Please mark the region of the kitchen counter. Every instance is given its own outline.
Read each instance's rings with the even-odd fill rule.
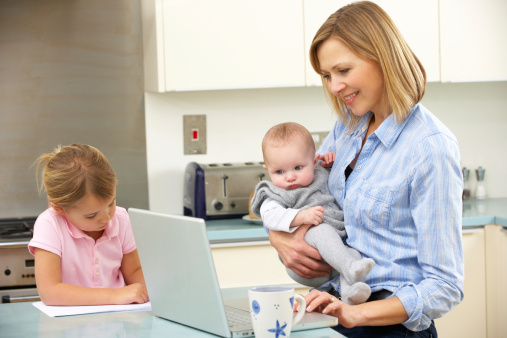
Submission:
[[[257,222],[249,221],[239,218],[237,219],[211,220],[206,222],[208,233],[208,237],[212,245],[219,244],[258,241],[268,241],[268,235],[263,226]],[[463,218],[462,222],[464,230],[468,227],[478,227],[490,224],[497,224],[507,228],[507,198],[497,198],[493,199],[488,199],[481,201],[473,199],[463,202]]]
[[[12,303],[0,304],[0,336],[4,338],[31,337],[92,337],[96,338],[123,337],[203,337],[218,337],[213,335],[154,316],[151,311],[140,311],[94,314],[60,317],[49,317],[30,303]],[[324,337],[344,337],[330,328],[292,332],[291,337],[299,338]]]

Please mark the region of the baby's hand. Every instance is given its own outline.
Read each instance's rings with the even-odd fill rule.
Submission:
[[[115,290],[116,291],[115,298],[115,304],[119,305],[136,303],[141,304],[146,303],[149,299],[149,298],[146,286],[143,284],[135,283]]]
[[[317,154],[316,157],[317,160],[322,160],[321,165],[323,167],[328,168],[332,167],[333,164],[336,158],[336,153],[334,152],[328,152],[322,155]]]
[[[301,218],[298,220],[302,221],[298,223],[302,224],[308,224],[317,225],[321,223],[323,219],[323,214],[324,210],[323,207],[319,206],[315,206],[305,210],[301,210],[299,213]]]

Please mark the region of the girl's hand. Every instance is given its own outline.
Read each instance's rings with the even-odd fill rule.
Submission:
[[[318,250],[308,245],[304,239],[307,230],[313,225],[307,224],[299,226],[294,232],[290,233],[279,231],[269,230],[269,236],[270,242],[277,251],[285,266],[293,271],[298,275],[304,278],[311,278],[329,276],[329,271],[331,271],[332,267],[325,263],[321,262],[322,258]]]
[[[135,283],[115,290],[114,301],[116,305],[130,304],[135,303],[141,304],[146,303],[149,299],[147,289],[145,285],[140,283]]]
[[[317,161],[318,160],[322,160],[321,165],[323,167],[327,168],[331,168],[336,158],[336,153],[334,152],[328,152],[322,155],[318,154],[316,156]]]
[[[349,305],[337,299],[337,298],[326,292],[322,292],[314,289],[304,297],[306,301],[307,307],[306,309],[309,313],[314,311],[333,316],[338,318],[339,324],[347,328],[352,328],[358,325],[358,321],[360,313],[358,309],[358,305]]]

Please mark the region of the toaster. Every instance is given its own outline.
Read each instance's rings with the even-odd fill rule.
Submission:
[[[264,162],[226,163],[200,164],[195,162],[191,162],[187,164],[185,171],[183,205],[185,216],[190,216],[200,218],[207,220],[213,219],[236,218],[249,214],[249,204],[250,196],[253,192],[257,184],[262,180],[270,180],[265,169],[263,167]]]

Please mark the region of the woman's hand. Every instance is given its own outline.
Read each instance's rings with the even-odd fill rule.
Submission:
[[[141,304],[146,303],[149,299],[147,289],[145,285],[140,283],[135,283],[115,290],[114,301],[115,304],[119,305],[136,303]]]
[[[337,317],[339,324],[347,328],[352,328],[358,326],[382,326],[400,324],[408,320],[408,315],[403,305],[397,296],[381,300],[368,302],[357,305],[350,305],[343,302],[326,292],[322,292],[314,289],[305,296],[307,307],[306,309],[309,313],[315,311]]]
[[[306,301],[307,307],[306,309],[309,313],[314,311],[337,317],[339,324],[347,328],[351,328],[358,326],[359,312],[357,310],[357,306],[349,305],[337,299],[337,298],[326,292],[322,292],[314,289],[304,297]]]
[[[269,236],[270,242],[277,251],[285,266],[293,271],[302,278],[311,278],[329,276],[329,271],[331,271],[332,267],[325,263],[321,262],[322,258],[318,250],[308,245],[304,239],[305,234],[312,225],[306,224],[301,226],[292,233],[269,230]]]

